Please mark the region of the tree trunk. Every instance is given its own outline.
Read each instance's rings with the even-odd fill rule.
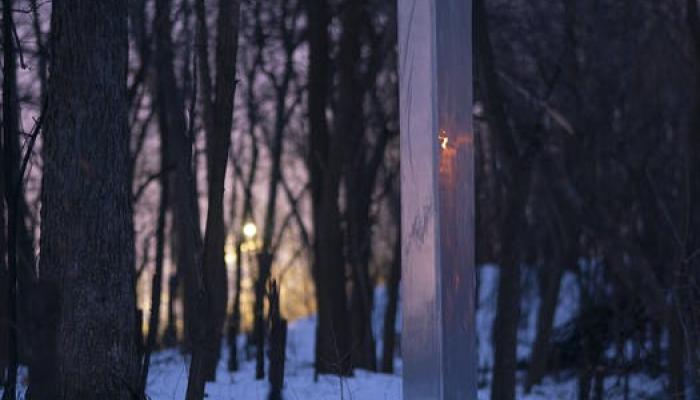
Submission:
[[[668,359],[669,387],[669,397],[674,400],[681,400],[685,399],[685,345],[684,334],[681,320],[675,307],[669,306],[668,328],[669,340]]]
[[[155,107],[159,115],[159,128],[170,138],[168,146],[169,157],[175,169],[171,177],[171,200],[173,232],[176,244],[174,255],[177,262],[177,270],[178,284],[182,286],[183,322],[183,348],[190,351],[194,345],[194,335],[201,327],[196,326],[199,320],[205,317],[195,312],[198,300],[203,293],[203,285],[199,263],[202,245],[195,185],[195,175],[192,169],[192,145],[193,137],[189,137],[188,126],[184,115],[185,107],[183,92],[176,79],[172,35],[173,24],[170,16],[172,0],[156,0],[153,33],[155,40]]]
[[[255,378],[259,380],[265,377],[264,363],[266,338],[265,326],[264,305],[265,291],[266,283],[270,276],[273,257],[268,251],[264,250],[257,256],[259,275],[255,283],[254,323],[254,329],[253,333],[256,350],[256,371]]]
[[[4,200],[4,174],[0,174],[0,320],[8,320],[7,294],[8,286],[7,266],[5,261],[7,252],[6,245],[7,245],[5,231],[6,233],[5,205]],[[8,324],[0,324],[0,374],[4,374],[6,370],[8,361],[8,346],[2,345],[8,342]],[[0,142],[0,165],[4,165],[3,160],[2,144]]]
[[[17,92],[16,59],[14,38],[13,34],[14,26],[12,14],[13,0],[3,0],[2,20],[3,24],[3,94],[2,121],[4,141],[3,146],[4,192],[7,209],[7,259],[6,302],[9,328],[7,345],[8,363],[7,379],[3,399],[15,400],[18,361],[17,328],[17,245],[18,221],[16,183],[18,179],[15,166],[15,151],[19,137],[18,124],[19,114]]]
[[[233,107],[236,82],[236,68],[240,6],[240,1],[220,0],[219,5],[217,23],[216,66],[216,91],[213,106],[213,125],[207,132],[208,178],[209,187],[203,270],[211,310],[207,330],[207,354],[205,362],[205,374],[208,382],[216,379],[216,369],[220,355],[220,347],[226,313],[228,293],[226,267],[224,258],[225,232],[223,205],[224,184],[227,166],[233,117]],[[204,98],[205,103],[212,100]]]
[[[341,375],[350,375],[352,371],[350,359],[351,355],[348,314],[345,281],[345,267],[344,263],[341,228],[339,224],[340,216],[337,201],[337,191],[328,191],[324,192],[324,197],[336,199],[336,201],[325,201],[320,216],[321,223],[316,233],[318,250],[318,269],[317,292],[319,292],[317,346],[316,371],[321,374],[327,373]]]
[[[251,221],[252,216],[253,192],[253,186],[257,173],[258,149],[257,140],[252,129],[249,132],[252,144],[251,149],[251,165],[247,175],[244,181],[244,195],[239,237],[236,243],[236,265],[235,292],[233,302],[233,310],[230,323],[229,336],[230,349],[229,368],[230,371],[238,369],[237,338],[240,332],[241,321],[240,304],[241,299],[243,258],[242,250],[243,240],[242,231],[245,224]],[[248,117],[250,126],[255,126],[257,115],[253,106],[249,100],[248,105]],[[238,175],[242,177],[243,173],[234,161],[234,166]],[[249,86],[247,95],[248,99],[252,99],[252,86]],[[249,81],[252,76],[248,75]]]
[[[29,326],[31,322],[30,297],[34,295],[32,291],[37,278],[35,272],[36,262],[33,230],[28,227],[26,222],[29,211],[24,194],[23,187],[18,187],[19,192],[15,199],[17,203],[17,293],[19,339],[18,343],[19,359],[21,363],[29,365],[34,351],[32,347],[34,340],[32,336],[33,331]],[[15,168],[19,171],[21,159],[18,142],[16,143]]]
[[[236,242],[236,270],[234,288],[235,292],[233,302],[233,308],[231,318],[229,322],[229,331],[228,335],[229,353],[228,369],[230,372],[237,371],[239,367],[238,354],[238,348],[237,339],[240,332],[241,319],[240,308],[242,273],[242,258],[241,247],[242,243],[240,239]]]
[[[29,328],[31,312],[29,306],[32,289],[36,281],[36,262],[34,242],[33,227],[28,227],[26,222],[30,212],[24,194],[24,187],[23,182],[16,183],[14,188],[17,192],[12,196],[15,203],[16,223],[16,268],[17,272],[16,281],[17,328],[19,333],[17,345],[18,349],[18,360],[24,364],[30,364],[29,360],[32,355],[33,331]],[[22,155],[20,149],[20,140],[15,140],[12,144],[14,176],[21,180],[21,171]]]
[[[175,305],[178,282],[177,273],[172,273],[168,280],[168,296],[167,317],[166,328],[165,328],[161,342],[164,347],[171,347],[177,345],[177,333],[176,324]]]
[[[397,237],[394,244],[392,264],[388,284],[388,300],[384,316],[383,333],[383,343],[381,367],[381,372],[388,373],[393,373],[396,333],[395,327],[399,300],[399,294],[401,275],[401,247],[400,204],[393,204],[392,206],[395,210],[394,217],[397,228]],[[396,201],[393,203],[400,203]]]
[[[191,339],[192,355],[188,380],[187,400],[197,400],[204,398],[204,360],[206,345],[205,324],[209,317],[208,296],[206,292],[200,264],[201,237],[198,223],[196,199],[194,189],[194,175],[192,169],[192,144],[183,113],[185,109],[181,91],[178,87],[174,69],[174,59],[172,39],[171,0],[156,0],[154,33],[156,38],[156,107],[158,111],[160,128],[169,139],[168,158],[174,163],[173,189],[178,197],[173,197],[173,221],[178,244],[178,274],[184,286],[185,335]]]
[[[687,0],[686,11],[687,23],[694,47],[695,75],[695,97],[693,101],[693,113],[691,119],[691,125],[686,138],[687,170],[688,188],[687,233],[688,237],[683,250],[688,261],[683,262],[679,272],[683,278],[693,282],[697,282],[700,263],[691,256],[700,245],[700,209],[698,205],[700,201],[700,117],[697,112],[700,108],[700,14],[697,1]],[[699,362],[700,352],[694,345],[700,341],[700,309],[697,305],[700,300],[700,294],[696,285],[692,284],[685,288],[677,286],[675,290],[679,295],[681,304],[689,309],[687,313],[677,310],[682,316],[685,327],[685,342],[688,349],[686,361],[690,367],[690,389],[700,390],[700,372],[695,367]]]
[[[264,351],[265,347],[264,310],[265,286],[270,278],[274,256],[272,252],[273,238],[275,231],[277,211],[277,200],[280,182],[282,178],[281,164],[283,151],[286,114],[287,93],[293,70],[292,60],[293,54],[293,49],[286,49],[286,59],[284,75],[281,85],[276,88],[275,119],[274,136],[270,146],[271,165],[268,186],[268,195],[263,230],[262,247],[258,256],[258,263],[259,275],[256,283],[254,313],[254,332],[256,347],[256,379],[264,379]]]
[[[356,132],[351,146],[349,165],[346,169],[346,220],[348,235],[348,255],[353,281],[352,303],[354,348],[353,366],[376,371],[376,345],[372,327],[372,314],[374,307],[374,283],[371,279],[369,266],[373,251],[372,208],[378,173],[384,165],[386,149],[393,137],[398,135],[398,130],[389,127],[398,123],[398,112],[393,109],[385,110],[382,91],[388,89],[398,99],[398,85],[393,83],[380,84],[377,77],[385,71],[398,73],[396,49],[384,43],[396,43],[397,8],[394,4],[390,9],[384,32],[369,26],[369,45],[372,50],[366,62],[366,72],[358,77],[354,77],[357,81],[355,93],[344,95],[353,98],[354,117],[350,118],[354,121],[353,128]],[[361,20],[368,18],[367,11],[360,3],[354,17],[348,24],[361,25]],[[400,232],[400,199],[396,198],[390,202],[395,209],[393,215],[396,228]],[[394,279],[400,279],[400,272],[392,270],[389,284],[389,296],[399,295],[393,292]],[[391,363],[393,364],[393,328],[385,331],[392,342],[389,347]],[[399,252],[392,263],[392,268],[400,268],[400,240],[398,239]],[[366,112],[362,102],[364,97],[369,97],[371,104]],[[385,177],[388,188],[395,183],[393,177]],[[350,70],[344,73],[352,77],[352,72],[362,68],[349,66]],[[395,319],[396,315],[385,315],[385,323],[389,317]],[[369,132],[376,132],[374,138],[368,138]],[[389,303],[398,299],[390,297]],[[359,36],[351,31],[352,36]],[[364,123],[365,119],[373,122]],[[349,60],[355,58],[350,54]]]
[[[312,275],[315,281],[318,317],[315,348],[315,374],[332,373],[346,375],[350,374],[348,327],[344,275],[344,262],[342,252],[342,233],[338,222],[340,217],[337,199],[340,170],[336,171],[336,177],[329,177],[330,168],[328,123],[326,119],[329,84],[329,14],[327,0],[313,0],[308,3],[309,35],[308,105],[310,130],[309,141],[309,158],[308,162],[311,180],[312,204],[312,217],[314,230]]]
[[[372,371],[377,369],[376,360],[375,342],[372,329],[373,291],[374,286],[369,273],[369,263],[371,255],[371,233],[370,206],[374,189],[374,180],[370,178],[371,173],[367,169],[365,162],[366,156],[364,136],[364,126],[361,122],[362,117],[362,91],[357,89],[360,85],[353,85],[353,92],[341,95],[342,98],[353,98],[351,105],[341,102],[341,107],[345,110],[339,110],[340,113],[352,112],[352,126],[336,130],[340,133],[354,136],[345,175],[346,189],[345,193],[346,205],[345,219],[347,234],[347,257],[352,281],[351,304],[352,353],[351,360],[353,368],[360,368]],[[354,65],[352,64],[341,69],[354,70]],[[347,32],[356,37],[357,33]]]
[[[547,362],[549,354],[549,342],[553,326],[553,322],[560,291],[563,269],[563,265],[558,265],[556,260],[555,263],[549,263],[549,267],[544,270],[545,275],[541,292],[541,300],[538,313],[536,336],[532,351],[529,368],[525,385],[525,391],[528,393],[533,386],[540,383],[546,371]]]
[[[14,297],[13,312],[7,316],[11,326],[17,327],[10,333],[11,345],[15,350],[14,358],[30,365],[32,332],[29,328],[29,310],[28,306],[30,291],[35,279],[34,239],[32,231],[28,229],[25,221],[29,211],[24,196],[19,174],[21,161],[19,124],[20,112],[17,88],[17,53],[15,47],[15,42],[12,38],[13,21],[11,13],[3,14],[3,55],[4,59],[3,86],[3,129],[5,140],[3,151],[5,152],[3,166],[5,178],[3,184],[7,186],[4,195],[7,201],[8,231],[8,284],[13,285],[13,291],[7,295]],[[14,2],[10,0],[3,6],[3,10],[11,8]]]
[[[499,279],[497,307],[497,312],[493,327],[495,352],[494,359],[491,400],[515,400],[517,361],[517,330],[520,314],[520,267],[515,256],[506,254],[506,261],[501,265]],[[515,248],[503,249],[509,252],[514,252]]]
[[[504,102],[494,60],[487,15],[485,11],[484,0],[475,0],[475,17],[477,33],[477,60],[478,82],[488,118],[488,125],[496,144],[500,159],[504,166],[505,182],[502,183],[508,188],[504,201],[505,214],[500,221],[500,237],[501,241],[500,268],[496,316],[493,330],[495,346],[491,400],[514,400],[516,392],[517,350],[517,331],[520,315],[520,258],[518,240],[521,227],[526,223],[525,212],[532,176],[531,160],[534,154],[523,153],[518,149],[515,131],[508,126]]]
[[[357,119],[362,117],[362,95],[355,90],[361,86],[356,63],[360,56],[360,42],[357,27],[361,24],[364,2],[350,2],[341,15],[343,30],[340,42],[338,89],[340,102],[336,112],[336,134],[327,148],[327,157],[323,174],[316,211],[315,242],[319,317],[316,366],[317,373],[332,373],[340,375],[348,375],[352,373],[352,349],[346,290],[343,233],[340,221],[339,193],[343,170],[348,162],[347,150],[361,133],[358,128]],[[316,53],[328,48],[317,44],[312,46],[311,63],[329,56]],[[317,36],[315,41],[327,45],[327,32],[325,22],[320,31],[314,32]],[[317,23],[325,21],[321,14],[311,13],[309,18],[318,17]],[[324,114],[320,124],[327,128]]]
[[[169,167],[167,136],[161,130],[161,179],[160,203],[156,231],[156,242],[155,271],[152,279],[151,298],[151,307],[148,326],[148,332],[145,344],[144,356],[141,371],[139,393],[145,393],[150,363],[151,353],[156,344],[160,319],[160,308],[162,287],[164,256],[166,220],[167,215],[169,196],[169,182],[170,178],[166,172]]]
[[[273,280],[271,284],[271,288],[269,296],[269,324],[270,336],[269,345],[270,349],[269,353],[270,367],[269,377],[270,389],[268,400],[282,400],[282,392],[284,385],[284,375],[286,351],[287,321],[281,317],[280,313],[279,298],[279,293],[276,282]]]
[[[372,371],[376,370],[376,356],[374,336],[372,330],[373,288],[369,272],[369,265],[371,241],[371,225],[369,219],[369,205],[372,190],[366,187],[362,190],[370,193],[359,193],[353,189],[353,185],[348,182],[346,219],[348,234],[348,264],[350,265],[352,281],[351,309],[352,327],[352,362],[353,368],[360,368]],[[347,174],[350,179],[353,172],[348,170]],[[358,167],[364,168],[364,164]]]
[[[44,140],[44,159],[41,220],[41,278],[59,291],[61,310],[53,346],[60,346],[53,368],[55,379],[33,394],[37,399],[68,399],[91,398],[132,399],[137,386],[138,372],[134,334],[135,329],[134,254],[131,190],[129,183],[129,143],[126,90],[128,49],[127,10],[120,1],[65,0],[53,4],[48,109]]]

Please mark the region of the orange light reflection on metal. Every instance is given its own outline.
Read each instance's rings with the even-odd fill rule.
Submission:
[[[448,147],[449,137],[447,136],[447,132],[443,129],[441,129],[438,138],[441,144],[441,149],[445,151]]]

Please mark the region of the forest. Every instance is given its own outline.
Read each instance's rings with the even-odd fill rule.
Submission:
[[[402,168],[400,82],[399,10],[415,0],[1,0],[2,83],[0,153],[0,372],[2,400],[147,399],[402,399],[403,343],[411,339],[403,330],[402,298],[412,295],[401,286],[407,252],[402,246],[402,199]],[[474,120],[476,290],[475,347],[478,399],[505,400],[700,399],[700,13],[697,0],[463,0],[471,6],[471,54],[474,102],[462,105]]]

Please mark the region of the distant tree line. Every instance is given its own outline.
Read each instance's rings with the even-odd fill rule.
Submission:
[[[243,329],[242,297],[246,223],[258,226],[254,255],[253,325],[248,335],[259,379],[266,375],[266,349],[272,333],[268,321],[281,319],[269,301],[273,278],[282,288],[289,265],[308,266],[317,317],[315,373],[349,375],[357,368],[392,372],[399,341],[395,331],[401,271],[396,32],[396,3],[382,0],[195,0],[65,1],[2,0],[3,69],[0,228],[0,360],[7,373],[5,397],[13,399],[18,362],[29,367],[29,396],[40,399],[144,397],[152,351],[176,345],[191,357],[187,399],[202,399],[206,381],[214,381],[225,331],[229,370],[236,371],[243,356],[235,341]],[[520,383],[528,392],[549,373],[569,369],[577,374],[579,399],[604,398],[604,378],[641,372],[666,376],[669,398],[692,398],[698,394],[700,219],[700,18],[696,1],[474,0],[475,127],[477,134],[477,262],[498,264],[499,278],[493,335],[494,363],[489,368],[492,400],[512,400]],[[581,291],[579,310],[564,327],[553,324],[564,274],[573,274]],[[538,300],[536,336],[528,359],[517,359],[520,328],[532,281]],[[388,297],[380,339],[373,328],[374,292],[379,283],[386,285]],[[224,250],[231,236],[235,257],[230,285]],[[146,294],[135,290],[149,277]]]
[[[700,175],[697,111],[698,103],[698,14],[696,1],[653,2],[598,1],[522,2],[475,0],[478,139],[478,257],[480,263],[493,262],[501,266],[493,341],[495,346],[491,399],[515,399],[516,373],[524,369],[526,392],[539,383],[557,361],[552,355],[565,344],[569,365],[578,375],[578,399],[605,398],[603,379],[608,376],[628,377],[633,371],[667,376],[667,398],[694,398],[698,392],[698,259]],[[528,360],[517,359],[519,328],[526,276],[536,276],[539,300],[537,330],[532,353]],[[578,315],[572,316],[573,329],[563,337],[561,327],[552,327],[555,314],[564,272],[574,272],[581,292]],[[626,352],[630,345],[636,357]]]
[[[315,371],[348,376],[354,368],[393,370],[400,263],[397,214],[385,211],[398,208],[398,132],[395,5],[379,1],[356,2],[159,0],[95,3],[79,0],[58,3],[6,0],[3,4],[3,130],[2,295],[2,361],[7,372],[5,397],[14,398],[17,363],[29,366],[29,395],[33,398],[127,398],[144,397],[153,350],[174,345],[191,355],[186,398],[203,398],[205,382],[215,379],[224,330],[228,331],[229,369],[237,370],[240,358],[235,339],[242,331],[241,300],[245,224],[256,223],[258,231],[254,249],[254,323],[247,340],[255,352],[257,378],[265,377],[268,334],[280,335],[267,321],[280,321],[280,315],[267,316],[272,278],[282,284],[288,265],[280,265],[279,251],[293,247],[293,263],[309,266],[318,319]],[[383,360],[379,364],[372,322],[374,287],[386,280],[391,294]],[[234,277],[230,294],[224,251],[229,236],[234,237]],[[393,233],[374,240],[377,229]],[[30,132],[25,125],[33,117],[35,125]]]

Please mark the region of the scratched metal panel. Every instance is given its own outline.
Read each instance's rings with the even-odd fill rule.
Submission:
[[[443,141],[440,149],[439,186],[440,251],[441,289],[443,336],[443,399],[476,399],[475,285],[474,154],[474,141],[472,125],[472,92],[471,1],[459,0],[436,0],[437,93],[438,125]]]
[[[420,0],[399,0],[398,14],[399,20],[401,147],[402,243],[402,306],[403,310],[402,347],[404,388],[404,399],[438,399],[441,377],[439,353],[440,306],[436,295],[439,281],[435,266],[437,262],[437,232],[436,171],[438,141],[433,133],[437,131],[436,106],[432,94],[436,90],[433,72],[433,39],[432,28],[433,12],[432,1]]]
[[[474,238],[474,145],[472,129],[471,0],[399,0],[399,24],[402,184],[403,323],[402,344],[404,383],[403,393],[406,400],[446,399],[476,399],[476,372]]]

